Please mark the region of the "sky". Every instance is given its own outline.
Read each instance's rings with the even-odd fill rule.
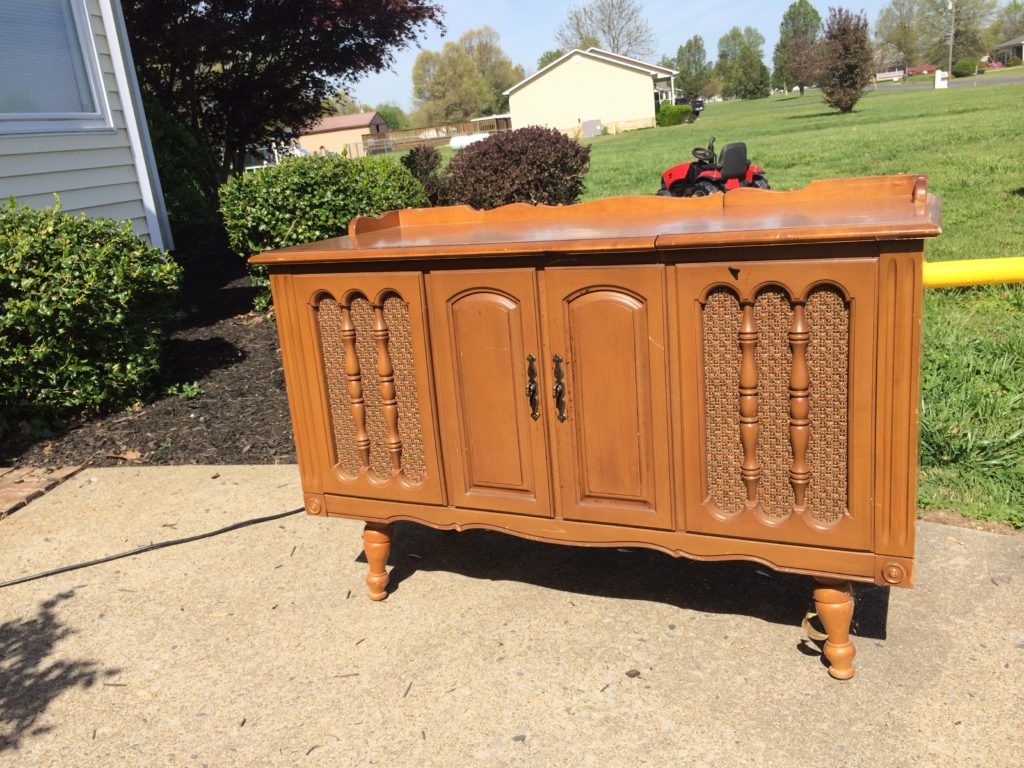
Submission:
[[[413,46],[398,52],[392,70],[366,76],[348,90],[362,103],[375,106],[383,102],[396,103],[408,112],[412,107],[412,68],[420,49],[440,50],[446,41],[455,41],[467,30],[487,25],[498,31],[501,46],[514,63],[523,65],[528,73],[535,71],[538,59],[543,52],[557,47],[554,36],[571,3],[546,0],[437,0],[444,10],[445,36],[433,27],[419,39],[419,48]],[[639,0],[648,21],[655,32],[656,52],[650,59],[656,63],[663,53],[674,57],[677,48],[695,34],[701,35],[710,60],[717,58],[717,40],[735,25],[756,27],[765,38],[765,62],[770,66],[782,15],[792,0],[732,0],[728,3],[686,0]],[[872,27],[887,0],[863,0],[846,5],[853,11],[865,10]],[[827,15],[829,1],[811,0],[822,17]],[[838,0],[830,0],[832,4],[839,5]]]

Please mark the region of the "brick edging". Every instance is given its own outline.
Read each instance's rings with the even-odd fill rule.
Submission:
[[[85,465],[74,465],[60,468],[22,468],[0,467],[0,520],[47,492],[83,469]]]

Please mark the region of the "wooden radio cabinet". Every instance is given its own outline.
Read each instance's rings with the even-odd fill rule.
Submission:
[[[745,559],[814,577],[816,606],[828,634],[825,650],[834,678],[853,676],[851,580],[909,588],[913,582],[917,416],[923,238],[939,234],[939,202],[919,175],[819,181],[789,193],[743,189],[705,198],[627,197],[560,207],[513,205],[487,212],[461,207],[398,211],[352,221],[349,236],[273,251],[252,259],[269,266],[306,509],[311,514],[364,519],[371,599],[385,598],[392,521],[407,520],[441,528],[488,528],[544,541],[597,546],[646,546],[677,556],[709,560]]]

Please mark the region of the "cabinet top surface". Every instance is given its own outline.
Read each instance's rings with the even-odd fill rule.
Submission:
[[[392,261],[432,258],[560,253],[589,253],[646,250],[666,251],[725,246],[917,239],[939,235],[941,199],[928,193],[926,175],[900,175],[815,181],[798,190],[772,191],[744,188],[701,198],[642,196],[610,198],[567,206],[515,204],[483,212],[463,206],[391,211],[376,217],[355,217],[346,236],[275,250],[252,257],[252,263],[273,264]]]

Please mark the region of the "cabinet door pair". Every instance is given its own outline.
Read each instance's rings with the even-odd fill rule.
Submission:
[[[549,268],[544,271],[542,300],[536,270],[524,269],[435,272],[428,277],[428,296],[439,419],[450,502],[456,506],[541,516],[554,516],[556,507],[565,519],[672,528],[669,396],[664,270],[660,265],[610,268]]]

